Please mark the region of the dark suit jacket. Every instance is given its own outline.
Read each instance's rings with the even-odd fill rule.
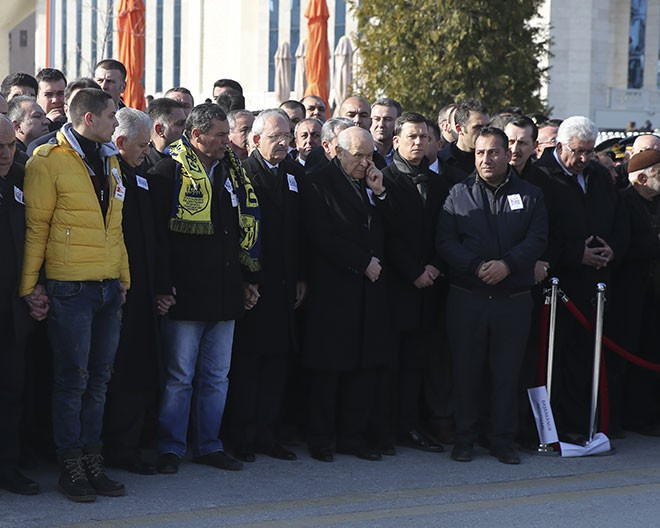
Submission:
[[[297,282],[301,277],[301,252],[300,189],[298,184],[304,176],[304,169],[300,164],[287,158],[278,165],[278,173],[276,177],[265,164],[259,152],[255,150],[243,165],[257,195],[261,214],[261,227],[260,236],[263,279],[259,286],[260,297],[256,306],[245,313],[244,318],[236,323],[234,349],[237,354],[283,355],[291,351],[295,346],[294,309]],[[289,182],[291,176],[295,181]]]
[[[549,239],[547,251],[542,258],[550,263],[550,274],[559,277],[562,289],[584,310],[591,310],[590,302],[598,282],[610,283],[611,270],[623,258],[628,246],[630,229],[628,215],[606,169],[592,160],[584,171],[587,191],[583,192],[575,177],[568,176],[553,156],[544,156],[533,165],[540,170],[529,181],[542,189],[549,219]],[[582,264],[585,242],[591,235],[603,238],[613,248],[615,262],[599,270]]]
[[[386,258],[390,268],[388,284],[394,325],[400,330],[411,330],[437,322],[437,284],[432,287],[421,289],[416,288],[412,283],[423,273],[425,265],[430,264],[442,270],[442,261],[435,248],[436,230],[441,209],[449,191],[449,185],[444,176],[432,173],[428,168],[425,157],[420,166],[423,173],[427,173],[427,200],[423,201],[416,186],[413,182],[402,159],[396,152],[393,161],[383,172],[390,205],[389,211],[385,212],[386,226]]]
[[[303,357],[304,365],[310,368],[345,370],[383,366],[389,357],[388,347],[393,344],[389,332],[386,283],[388,270],[384,266],[379,279],[373,284],[364,274],[373,256],[384,262],[384,228],[381,215],[375,206],[361,198],[340,168],[336,158],[325,168],[305,178],[303,192],[303,217],[309,239],[309,294],[307,302],[307,319]]]
[[[16,268],[19,278],[23,263],[23,254],[25,231],[25,206],[17,201],[12,194],[7,198],[9,213],[9,219],[12,236],[11,241],[2,242],[13,244]],[[24,345],[32,325],[26,303],[18,295],[18,280],[12,298],[12,312],[16,343],[20,348]],[[8,189],[13,193],[14,186],[21,190],[23,189],[24,167],[14,162],[6,177]],[[0,347],[2,338],[0,336]]]

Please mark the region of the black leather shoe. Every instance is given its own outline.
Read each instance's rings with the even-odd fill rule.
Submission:
[[[142,475],[154,475],[158,473],[157,467],[153,464],[141,459],[138,455],[134,457],[131,457],[115,459],[111,458],[106,458],[106,466],[114,468],[123,469],[131,473]]]
[[[374,451],[376,451],[385,456],[394,456],[397,454],[395,446],[392,444],[380,444],[375,446]]]
[[[16,494],[23,495],[37,495],[40,491],[40,487],[38,483],[25,476],[19,471],[16,468],[0,476],[0,487]]]
[[[330,448],[326,447],[315,447],[309,446],[309,452],[312,458],[322,462],[334,462],[334,457]]]
[[[404,446],[429,452],[435,452],[439,453],[444,451],[444,447],[441,445],[436,443],[417,430],[412,430],[399,438],[399,444]]]
[[[175,474],[178,472],[180,461],[181,460],[176,454],[172,453],[166,453],[159,456],[157,462],[156,467],[158,472],[162,474]]]
[[[194,463],[212,466],[220,469],[232,471],[238,471],[243,469],[243,463],[229,456],[223,451],[216,451],[205,455],[193,458]]]
[[[473,449],[471,445],[465,444],[457,443],[452,450],[451,455],[450,455],[453,460],[461,462],[469,462],[473,460],[472,453]]]
[[[239,460],[249,463],[255,462],[256,458],[254,449],[250,446],[246,445],[238,446],[234,449],[234,456]]]
[[[267,446],[261,446],[257,448],[258,452],[265,454],[273,458],[282,460],[291,461],[297,459],[297,455],[293,452],[285,448],[279,444],[272,444]]]
[[[352,455],[363,460],[372,461],[378,461],[382,460],[382,456],[380,452],[374,450],[367,447],[345,448],[338,447],[336,452],[343,454]]]
[[[494,447],[490,450],[490,454],[498,459],[498,461],[505,464],[509,464],[513,465],[520,464],[520,459],[513,447]]]

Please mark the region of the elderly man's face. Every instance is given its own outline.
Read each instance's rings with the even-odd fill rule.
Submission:
[[[270,115],[265,122],[263,132],[259,135],[255,135],[255,143],[264,160],[268,161],[272,165],[277,165],[285,158],[288,152],[288,147],[291,137],[288,121],[283,116],[275,115]]]
[[[366,171],[373,157],[374,146],[373,141],[368,138],[354,137],[349,149],[344,149],[338,144],[336,148],[337,156],[342,167],[348,176],[353,179],[364,179]]]
[[[649,196],[655,196],[660,195],[660,162],[645,169],[640,170],[630,174],[629,177],[630,181],[638,185],[646,188],[646,194]]]
[[[565,144],[558,142],[556,148],[557,154],[565,167],[572,173],[577,174],[582,172],[586,167],[594,154],[595,141],[580,140],[574,137]]]
[[[0,177],[5,177],[8,173],[11,167],[16,147],[16,140],[13,125],[3,118],[0,122]]]
[[[22,120],[16,124],[17,128],[17,132],[21,140],[26,144],[43,135],[48,133],[48,120],[42,108],[35,102],[26,102],[21,102],[21,107],[24,112]]]
[[[132,167],[136,167],[140,165],[149,151],[149,144],[150,136],[149,129],[142,126],[134,138],[130,138],[121,136],[117,139],[116,143],[122,157],[127,164]]]

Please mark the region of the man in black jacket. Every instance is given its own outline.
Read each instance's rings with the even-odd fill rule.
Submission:
[[[155,231],[149,186],[144,174],[137,172],[149,148],[151,121],[145,113],[132,108],[124,107],[116,115],[118,123],[112,138],[120,153],[120,165],[126,192],[123,208],[122,225],[131,273],[131,285],[123,310],[119,345],[115,359],[113,376],[109,384],[104,419],[104,453],[107,466],[122,468],[137,474],[156,474],[155,465],[141,459],[140,446],[146,418],[154,415],[158,390],[158,372],[159,360],[157,322],[154,300],[155,252]],[[150,424],[148,430],[153,434],[154,426]]]
[[[549,275],[559,277],[560,286],[581,312],[589,318],[593,315],[593,300],[597,283],[611,284],[612,268],[625,254],[629,237],[629,220],[607,170],[600,164],[592,160],[597,133],[596,125],[586,117],[574,116],[563,121],[558,130],[555,149],[535,164],[538,176],[530,181],[542,188],[549,219],[549,244],[542,260],[549,263]],[[593,337],[566,311],[560,310],[558,314],[552,401],[558,431],[567,441],[582,441],[589,429],[591,382],[593,362]],[[611,289],[608,298],[610,307],[616,302]],[[607,381],[617,381],[609,375]],[[616,369],[607,369],[613,375]]]
[[[192,425],[193,462],[230,470],[240,470],[243,464],[225,454],[223,444],[218,438],[226,400],[235,319],[242,317],[245,307],[252,308],[258,300],[259,211],[256,196],[238,160],[229,148],[229,126],[225,112],[213,103],[204,103],[194,108],[188,118],[183,138],[169,147],[171,156],[163,160],[150,170],[148,182],[153,194],[157,247],[156,293],[158,311],[165,316],[160,323],[165,360],[165,381],[160,410],[157,449],[159,456],[157,467],[161,473],[176,473],[186,450],[189,415]]]
[[[141,171],[146,172],[160,161],[168,157],[168,148],[170,144],[180,139],[185,126],[186,118],[184,107],[180,102],[173,99],[163,97],[155,99],[149,105],[147,112],[152,122],[151,129],[151,138],[149,151],[143,161]]]
[[[391,268],[388,284],[392,322],[397,335],[396,352],[386,376],[385,390],[380,395],[381,403],[389,403],[386,408],[395,410],[395,430],[400,444],[428,451],[442,451],[442,446],[434,443],[420,430],[420,397],[426,360],[434,344],[433,335],[438,325],[439,303],[437,284],[441,279],[441,260],[435,249],[435,237],[438,216],[449,190],[449,185],[443,176],[430,172],[426,155],[429,139],[429,131],[424,116],[414,113],[404,113],[394,122],[393,135],[394,154],[392,162],[383,172],[384,183],[388,191],[392,210],[386,217],[386,259]]]
[[[25,216],[23,194],[24,167],[13,162],[15,139],[14,127],[7,117],[0,115],[0,246],[2,250],[0,265],[0,414],[0,487],[19,494],[30,495],[39,493],[39,485],[22,474],[18,469],[21,444],[19,434],[23,408],[25,377],[25,346],[29,331],[30,319],[25,304],[18,295],[18,282],[23,259],[23,247],[25,232]],[[40,320],[46,316],[48,306],[46,296],[38,300],[29,300],[35,304],[29,307],[33,317]]]
[[[337,450],[369,460],[381,460],[381,454],[366,447],[367,423],[373,407],[378,371],[386,364],[391,338],[387,321],[387,293],[382,262],[384,255],[382,218],[375,204],[380,200],[387,200],[381,174],[372,161],[374,144],[369,132],[358,127],[350,127],[339,134],[337,155],[327,166],[305,178],[303,197],[304,220],[309,236],[309,292],[302,366],[309,368],[310,406],[308,445],[313,458],[327,462],[333,461],[331,446],[337,422]]]
[[[476,171],[470,179],[453,186],[441,213],[437,238],[438,250],[449,266],[451,284],[447,307],[447,322],[454,369],[454,397],[456,428],[456,443],[451,455],[454,460],[467,462],[472,459],[473,444],[479,434],[478,425],[484,387],[489,387],[491,454],[503,463],[516,464],[520,462],[513,446],[517,426],[518,378],[529,329],[532,304],[530,290],[534,283],[534,264],[545,248],[547,240],[547,220],[541,190],[523,180],[508,166],[510,159],[507,136],[499,129],[487,127],[482,130],[475,143]]]
[[[295,460],[296,454],[282,446],[278,436],[277,428],[287,376],[287,362],[295,346],[294,310],[302,301],[306,287],[300,279],[300,201],[298,183],[304,175],[303,167],[288,157],[289,123],[278,109],[262,111],[252,125],[252,135],[256,148],[244,163],[246,173],[253,185],[258,199],[261,213],[261,261],[263,265],[263,279],[259,289],[259,302],[236,325],[231,371],[231,380],[228,404],[228,415],[237,458],[247,462],[255,461],[255,452],[262,452],[278,459]]]

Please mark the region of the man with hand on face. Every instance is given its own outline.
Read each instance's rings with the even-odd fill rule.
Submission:
[[[52,68],[44,68],[38,72],[36,79],[38,83],[37,103],[41,106],[50,122],[49,127],[49,131],[57,130],[68,120],[64,110],[65,96],[65,89],[67,85],[67,80],[63,73],[59,70]]]
[[[323,125],[321,129],[321,145],[313,149],[307,156],[305,167],[305,172],[312,172],[317,170],[324,166],[335,157],[336,153],[337,138],[340,132],[349,127],[355,126],[351,120],[343,117],[337,118],[329,118]]]
[[[63,126],[57,133],[57,144],[46,144],[37,149],[26,169],[25,186],[26,224],[25,256],[19,293],[30,304],[43,293],[43,286],[38,283],[41,268],[45,265],[46,289],[50,303],[48,327],[53,356],[53,431],[60,467],[59,490],[71,500],[79,502],[94,501],[97,495],[116,496],[125,494],[124,484],[110,480],[105,474],[101,441],[101,432],[107,384],[110,379],[120,333],[121,308],[130,285],[129,266],[122,231],[122,212],[126,189],[122,181],[116,148],[110,141],[117,125],[115,104],[109,95],[96,89],[82,89],[74,96],[69,109],[71,123]]]
[[[309,250],[309,292],[302,366],[309,368],[309,420],[308,443],[311,457],[329,463],[334,459],[331,449],[337,423],[337,451],[351,454],[367,460],[381,460],[381,454],[367,447],[366,428],[373,409],[376,388],[381,369],[386,365],[391,339],[387,317],[387,300],[386,283],[381,262],[384,256],[384,231],[381,215],[376,203],[388,200],[380,171],[373,164],[374,141],[368,131],[358,127],[350,127],[339,134],[336,157],[326,166],[307,176],[302,198],[304,225],[308,228]]]
[[[300,197],[298,183],[304,175],[303,168],[287,156],[289,122],[278,109],[262,111],[254,121],[251,134],[256,147],[243,165],[258,197],[261,215],[261,261],[263,265],[263,279],[259,288],[259,301],[236,325],[232,362],[228,414],[234,445],[234,454],[241,460],[252,463],[257,452],[282,460],[296,460],[296,454],[284,447],[278,437],[278,425],[287,379],[288,361],[296,346],[294,337],[296,333],[294,311],[302,302],[305,292],[305,285],[300,278]]]
[[[393,128],[394,161],[383,171],[383,177],[393,208],[392,214],[386,216],[386,257],[391,269],[388,283],[392,323],[396,332],[396,352],[381,389],[380,402],[388,412],[384,416],[395,416],[395,424],[380,423],[380,425],[395,431],[398,443],[421,450],[439,452],[443,450],[442,446],[434,442],[421,430],[420,401],[425,365],[433,344],[433,334],[439,314],[438,293],[434,285],[441,277],[441,260],[435,249],[435,236],[438,215],[450,188],[443,176],[429,172],[426,151],[430,140],[426,117],[415,113],[405,113],[395,120]],[[392,440],[384,438],[380,441],[391,447]]]
[[[223,110],[214,103],[203,103],[193,109],[187,120],[183,136],[169,147],[170,157],[162,160],[148,172],[148,181],[154,207],[157,249],[156,290],[157,309],[162,316],[161,333],[164,350],[165,378],[161,402],[156,447],[158,453],[157,470],[162,473],[176,473],[187,448],[188,422],[193,423],[191,440],[194,462],[228,470],[242,470],[242,463],[228,456],[219,437],[226,400],[235,320],[243,316],[244,310],[253,308],[258,301],[260,225],[259,206],[254,190],[239,161],[229,147],[229,123]]]
[[[451,454],[452,459],[463,462],[472,460],[474,443],[480,432],[478,427],[484,398],[484,386],[491,391],[485,396],[490,408],[490,454],[505,464],[518,464],[520,460],[513,445],[518,423],[518,379],[529,330],[532,304],[530,290],[534,284],[534,265],[547,245],[547,218],[541,190],[523,180],[509,167],[510,155],[507,136],[500,129],[487,127],[481,131],[475,143],[476,171],[467,179],[452,188],[442,210],[437,233],[437,249],[448,265],[451,284],[447,305],[447,326],[453,362],[454,401],[456,426],[456,442]],[[488,371],[489,380],[482,377]]]

